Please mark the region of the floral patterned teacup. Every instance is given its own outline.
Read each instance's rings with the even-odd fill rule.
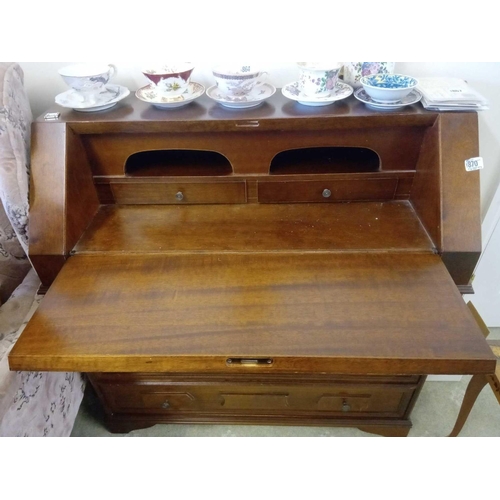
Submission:
[[[182,63],[160,64],[151,64],[141,71],[150,80],[158,94],[168,98],[179,96],[188,90],[194,66],[192,63],[186,62]]]
[[[297,62],[300,71],[299,82],[299,88],[302,94],[309,97],[324,97],[330,95],[334,90],[343,64],[339,62],[331,63]]]
[[[343,78],[346,83],[356,89],[361,87],[362,85],[360,81],[362,77],[377,74],[390,74],[394,72],[395,62],[344,62]]]

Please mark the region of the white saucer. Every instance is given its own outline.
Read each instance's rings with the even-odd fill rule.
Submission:
[[[255,107],[260,105],[269,98],[276,92],[276,88],[272,85],[268,83],[264,83],[253,90],[250,94],[243,96],[228,96],[220,91],[216,85],[211,87],[207,90],[207,96],[225,107],[235,109],[242,109]]]
[[[130,93],[129,89],[123,86],[112,84],[107,84],[101,92],[92,95],[91,99],[87,99],[79,92],[73,89],[67,91],[56,96],[54,101],[60,106],[73,109],[80,112],[93,112],[105,110],[114,106],[120,101],[129,95]]]
[[[334,90],[327,96],[319,97],[306,96],[299,90],[299,82],[296,81],[286,85],[282,88],[282,93],[284,96],[301,104],[309,106],[325,106],[348,97],[353,94],[353,88],[349,85],[343,82],[339,81],[337,83]]]
[[[367,107],[377,110],[390,110],[399,109],[406,106],[414,104],[418,102],[422,99],[422,95],[416,90],[412,90],[409,95],[399,102],[387,104],[379,103],[375,101],[367,94],[363,88],[360,88],[355,91],[354,96],[357,99],[367,105]]]
[[[181,95],[173,97],[165,97],[157,93],[157,92],[153,85],[148,85],[137,90],[135,94],[137,98],[160,109],[177,108],[188,104],[203,95],[205,91],[205,87],[199,83],[191,82],[187,90]]]

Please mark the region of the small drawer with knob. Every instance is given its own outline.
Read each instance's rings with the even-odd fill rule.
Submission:
[[[122,204],[227,204],[247,203],[246,191],[246,181],[200,182],[188,182],[166,181],[156,182],[119,180],[110,183],[112,193],[115,203]]]
[[[330,179],[321,180],[291,181],[271,181],[263,180],[258,182],[258,203],[325,203],[353,201],[381,201],[394,199],[398,182],[396,178],[368,179]]]

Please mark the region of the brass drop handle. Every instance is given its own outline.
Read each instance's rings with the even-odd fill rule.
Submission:
[[[331,197],[332,191],[328,189],[324,189],[322,193],[322,195],[324,198],[328,198]]]
[[[345,399],[344,398],[342,405],[342,411],[345,412],[349,412],[351,409],[351,407]]]
[[[175,196],[178,201],[182,201],[184,198],[184,194],[180,191],[178,192],[177,192]]]
[[[169,409],[170,407],[170,405],[169,400],[167,400],[162,404],[162,408],[165,409]]]

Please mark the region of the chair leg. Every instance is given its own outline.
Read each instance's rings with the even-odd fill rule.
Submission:
[[[484,387],[489,382],[486,376],[482,374],[479,374],[472,377],[467,387],[457,420],[453,429],[448,437],[456,437],[462,429],[479,395]]]

